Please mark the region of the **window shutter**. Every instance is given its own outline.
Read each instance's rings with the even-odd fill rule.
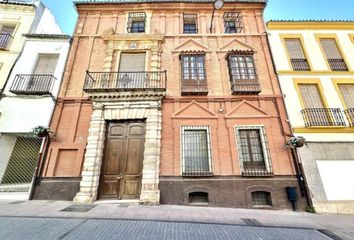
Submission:
[[[336,43],[334,39],[320,39],[321,44],[324,52],[328,60],[329,59],[342,59],[342,57]]]
[[[145,71],[145,53],[122,53],[120,59],[119,72],[141,72]]]
[[[285,39],[285,44],[287,48],[289,55],[290,59],[305,59],[305,55],[304,55],[300,40],[298,39]]]
[[[348,109],[349,108],[354,108],[354,84],[339,84],[338,86],[342,95],[343,98]]]
[[[38,58],[36,66],[34,71],[33,74],[44,74],[53,75],[55,71],[59,56],[60,55],[39,55]]]
[[[16,26],[2,26],[2,27],[0,32],[3,33],[7,33],[11,35],[13,34],[15,27]]]
[[[324,108],[324,105],[321,98],[320,92],[319,92],[317,84],[301,84],[300,83],[299,88],[303,102],[304,102],[305,108]]]

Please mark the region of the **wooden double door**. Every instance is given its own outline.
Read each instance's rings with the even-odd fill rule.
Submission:
[[[101,174],[99,192],[100,199],[138,199],[140,195],[141,189],[142,170],[144,155],[145,129],[145,122],[141,121],[127,121],[125,122],[112,122],[108,123],[106,147],[105,148],[105,154],[102,167]]]

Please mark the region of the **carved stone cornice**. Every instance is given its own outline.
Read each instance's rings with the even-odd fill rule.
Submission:
[[[114,32],[113,28],[110,28],[102,33],[101,36],[103,40],[108,41],[163,41],[165,35],[158,33],[151,34],[139,33],[114,33]]]
[[[127,92],[93,92],[88,94],[91,98],[93,102],[105,102],[109,101],[109,102],[130,101],[152,101],[162,100],[162,98],[166,96],[166,91],[131,91]]]

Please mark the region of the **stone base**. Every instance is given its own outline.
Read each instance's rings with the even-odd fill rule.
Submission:
[[[329,201],[317,202],[313,202],[316,212],[321,213],[327,213],[346,214],[354,214],[354,201],[350,200],[348,201]]]
[[[156,190],[158,191],[145,191],[141,192],[140,199],[140,204],[149,205],[158,205],[160,201],[160,191]]]
[[[40,185],[35,185],[34,194],[32,199],[35,200],[70,200],[70,202],[79,190],[80,186],[81,177],[49,177],[47,178],[43,178]]]
[[[76,204],[92,204],[94,201],[93,197],[91,197],[91,196],[80,193],[79,193],[74,197],[73,202]]]
[[[194,178],[172,177],[160,177],[160,182],[159,186],[161,193],[161,204],[188,205],[196,205],[195,203],[191,204],[189,200],[189,194],[192,192],[207,192],[209,203],[203,203],[203,206],[223,207],[244,208],[263,208],[260,206],[252,206],[252,200],[251,193],[255,191],[265,191],[271,193],[272,206],[264,206],[264,208],[271,209],[292,209],[292,206],[287,197],[286,187],[291,186],[291,187],[296,186],[297,187],[299,199],[296,204],[298,211],[304,211],[306,206],[306,201],[304,197],[301,197],[299,190],[297,179],[291,176],[287,177],[257,178],[233,177],[228,177]]]

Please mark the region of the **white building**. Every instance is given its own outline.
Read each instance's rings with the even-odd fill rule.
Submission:
[[[56,22],[49,9],[45,7],[42,3],[36,1],[36,15],[33,20],[32,26],[27,34],[23,35],[26,37],[23,49],[18,58],[8,78],[4,88],[0,102],[0,198],[28,199],[32,184],[34,174],[40,155],[43,151],[41,147],[43,139],[34,137],[31,133],[33,128],[40,126],[48,127],[49,125],[61,83],[62,78],[70,45],[70,37],[64,34]]]
[[[350,21],[269,21],[267,25],[270,44],[281,88],[284,97],[288,115],[294,135],[306,137],[307,146],[297,149],[303,165],[313,203],[317,212],[354,213],[354,65],[354,22]]]

